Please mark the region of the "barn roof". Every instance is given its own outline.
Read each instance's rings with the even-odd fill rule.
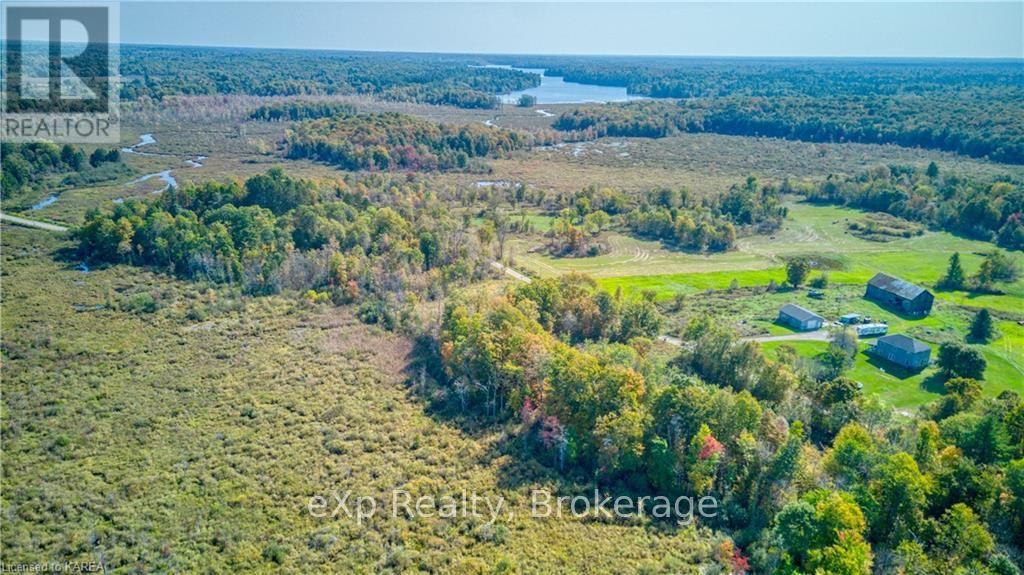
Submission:
[[[802,322],[813,319],[824,320],[824,318],[805,308],[794,304],[787,304],[780,308],[780,313],[798,320]]]
[[[931,348],[927,345],[920,341],[902,334],[893,334],[879,338],[876,345],[886,345],[908,353],[917,353],[926,351],[930,351]]]
[[[882,273],[877,273],[868,283],[872,286],[895,295],[903,299],[912,300],[916,298],[921,294],[928,291],[921,287],[901,279]]]

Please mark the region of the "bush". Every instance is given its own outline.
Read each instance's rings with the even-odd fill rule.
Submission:
[[[149,313],[153,313],[159,309],[158,303],[150,293],[143,292],[132,295],[123,302],[122,307],[123,310],[138,314]]]
[[[288,554],[289,550],[286,546],[274,543],[268,546],[262,551],[262,556],[265,560],[274,562],[275,564],[279,565],[283,564]]]
[[[812,279],[809,283],[810,287],[819,289],[823,289],[828,287],[829,283],[829,278],[827,273],[822,273]]]

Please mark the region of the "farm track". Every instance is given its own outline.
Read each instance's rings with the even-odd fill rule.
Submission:
[[[491,266],[495,269],[519,281],[526,283],[532,283],[532,279],[526,275],[497,261],[492,261]]]
[[[24,218],[4,213],[0,213],[0,220],[22,226],[56,232],[66,232],[69,228],[61,225]]]
[[[831,341],[832,337],[830,332],[822,330],[817,331],[783,335],[777,336],[761,336],[742,338],[741,341],[758,342],[793,341]]]

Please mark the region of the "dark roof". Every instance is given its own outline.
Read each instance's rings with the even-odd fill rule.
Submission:
[[[787,304],[780,308],[780,313],[796,319],[801,322],[813,319],[825,320],[824,318],[800,306],[793,304]]]
[[[921,294],[928,291],[921,287],[901,279],[882,273],[877,273],[868,283],[870,285],[908,300],[912,300],[916,298]]]
[[[922,342],[902,334],[894,334],[881,337],[877,341],[876,345],[887,345],[899,349],[908,353],[917,353],[926,351],[930,351],[930,347]]]

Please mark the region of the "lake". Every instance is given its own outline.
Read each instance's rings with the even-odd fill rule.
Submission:
[[[537,87],[498,96],[505,104],[517,104],[521,95],[526,94],[536,97],[538,105],[555,104],[620,102],[634,100],[646,99],[644,97],[629,95],[625,87],[614,87],[572,82],[566,82],[562,76],[545,76],[545,69],[523,68],[517,68],[505,65],[490,65],[486,67],[508,68],[541,75],[541,84]]]

